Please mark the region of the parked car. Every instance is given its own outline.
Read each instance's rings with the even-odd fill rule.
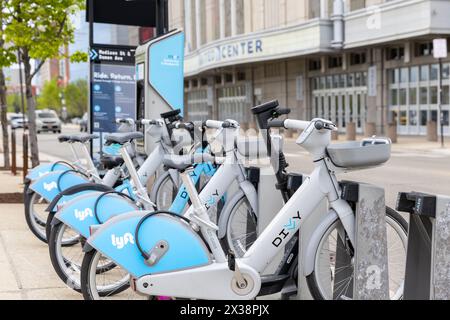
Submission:
[[[36,113],[36,129],[38,134],[44,131],[50,132],[51,131],[54,133],[61,133],[61,121],[54,110],[37,110]]]
[[[87,132],[88,130],[88,114],[86,113],[85,112],[82,118],[79,123],[80,127],[80,132]]]
[[[12,115],[9,121],[12,129],[23,128],[28,128],[28,120],[26,116],[24,117],[23,118],[22,114],[15,114],[13,117]]]

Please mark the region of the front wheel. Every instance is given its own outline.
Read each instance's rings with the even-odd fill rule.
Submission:
[[[123,269],[115,264],[115,268],[110,268],[107,270],[101,270],[105,262],[110,260],[94,249],[92,249],[84,255],[81,267],[81,290],[85,300],[92,300],[111,299],[124,300],[147,299],[149,298],[137,294],[132,290],[130,288],[130,275]]]
[[[25,194],[24,200],[25,214],[26,223],[33,234],[40,240],[46,243],[47,242],[46,231],[46,223],[48,214],[46,210],[48,203],[45,199],[38,194],[33,191],[28,189]]]
[[[328,228],[322,236],[315,254],[313,272],[306,279],[310,292],[314,299],[319,300],[328,300],[348,298],[352,296],[353,285],[354,251],[345,235],[345,231],[340,221],[337,218]],[[407,223],[403,217],[393,209],[386,207],[386,223],[388,258],[389,286],[389,296],[391,300],[400,300],[403,296],[404,275],[406,260],[407,236]]]
[[[231,250],[235,253],[237,257],[242,257],[248,249],[257,239],[258,226],[257,215],[253,210],[247,198],[243,192],[242,192],[229,200],[222,213],[226,216],[227,221],[226,226],[226,232],[225,236],[222,240],[222,245],[226,253]]]

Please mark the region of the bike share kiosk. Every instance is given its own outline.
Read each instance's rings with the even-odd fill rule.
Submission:
[[[405,276],[404,297],[405,300],[450,300],[450,196],[432,195],[421,193],[412,192],[410,193],[399,193],[397,203],[397,210],[410,213],[410,221],[409,225],[407,255]]]
[[[159,119],[161,114],[177,109],[181,109],[181,115],[183,115],[184,107],[184,33],[180,30],[174,30],[151,40],[137,48],[135,57],[136,65],[136,84],[137,119]],[[145,151],[148,155],[154,147],[154,143],[150,137],[146,136],[144,141],[145,145]]]

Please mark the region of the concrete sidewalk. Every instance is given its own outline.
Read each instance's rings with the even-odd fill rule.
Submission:
[[[57,276],[51,264],[49,256],[47,244],[40,241],[29,230],[25,221],[23,204],[0,204],[0,213],[1,217],[0,228],[0,299],[37,299],[41,300],[48,299],[82,299],[81,295],[71,289],[67,288]]]

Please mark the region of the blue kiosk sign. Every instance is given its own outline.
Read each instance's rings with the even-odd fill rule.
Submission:
[[[89,54],[91,61],[91,66],[92,70],[91,75],[91,123],[93,132],[108,133],[116,132],[117,128],[115,121],[119,118],[136,118],[136,92],[134,54],[135,48],[127,47],[113,48],[101,46],[95,46],[90,49]]]

